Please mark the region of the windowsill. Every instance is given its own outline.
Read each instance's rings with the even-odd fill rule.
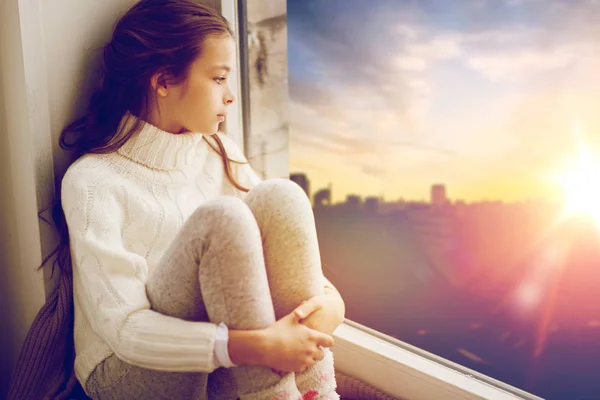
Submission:
[[[447,400],[462,399],[541,399],[528,393],[445,360],[363,326],[347,319],[334,333],[335,343],[332,349],[334,353],[336,369],[340,372],[357,378],[395,397],[403,399],[443,399]]]

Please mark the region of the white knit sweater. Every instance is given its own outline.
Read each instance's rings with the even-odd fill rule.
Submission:
[[[221,158],[198,133],[170,134],[144,122],[143,128],[116,152],[103,155],[84,155],[69,167],[62,182],[62,202],[69,230],[73,268],[74,309],[75,313],[74,338],[76,352],[75,373],[83,387],[96,365],[113,353],[128,363],[146,368],[170,371],[191,371],[210,372],[216,368],[214,353],[216,325],[212,323],[186,321],[152,312],[145,291],[146,280],[188,217],[202,202],[220,195],[232,195],[243,198],[244,193],[231,185],[224,172]],[[231,163],[234,175],[243,186],[251,187],[261,180],[248,164]],[[219,133],[230,159],[247,161],[242,152],[232,139]],[[206,136],[217,149],[214,138]]]

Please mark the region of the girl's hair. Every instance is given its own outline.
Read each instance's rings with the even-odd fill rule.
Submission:
[[[203,44],[211,36],[234,35],[226,19],[208,7],[195,0],[141,0],[128,11],[116,24],[111,40],[103,48],[103,67],[99,86],[92,94],[86,115],[63,128],[59,141],[61,148],[72,151],[72,162],[87,153],[107,153],[115,151],[142,127],[143,121],[148,120],[150,96],[150,80],[154,74],[161,73],[164,79],[173,84],[181,83],[187,78],[190,65],[201,53]],[[40,269],[55,255],[52,271],[58,266],[62,273],[71,273],[71,265],[68,230],[60,198],[60,179],[57,179],[55,201],[40,212],[40,218],[49,223],[41,214],[51,208],[51,215],[61,240],[54,251],[43,260]],[[226,175],[237,189],[247,192],[247,188],[240,185],[232,175],[230,161],[237,162],[228,158],[224,145],[218,135],[214,135],[218,150],[204,137],[209,144],[222,158]],[[121,124],[121,120],[129,112],[137,117],[135,124]]]

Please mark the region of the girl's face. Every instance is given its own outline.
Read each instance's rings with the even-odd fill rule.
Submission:
[[[227,35],[209,37],[204,43],[201,54],[190,66],[186,80],[176,85],[165,84],[160,86],[155,74],[152,81],[152,85],[155,90],[158,103],[158,110],[152,110],[150,114],[150,123],[166,131],[173,133],[182,133],[187,131],[198,132],[205,134],[213,134],[217,132],[219,123],[225,119],[228,106],[236,101],[229,84],[229,78],[235,63],[235,43],[232,37]]]

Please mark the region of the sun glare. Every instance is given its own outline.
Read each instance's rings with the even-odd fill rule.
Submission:
[[[585,149],[582,149],[575,164],[570,170],[563,174],[559,175],[558,179],[563,189],[566,201],[567,213],[572,214],[578,213],[587,215],[592,218],[600,227],[600,163],[592,158]]]

